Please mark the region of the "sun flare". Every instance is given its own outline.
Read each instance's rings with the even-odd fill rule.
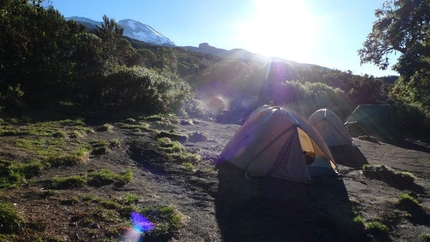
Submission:
[[[307,7],[304,0],[254,0],[253,2],[255,11],[251,18],[243,21],[240,27],[240,37],[244,47],[250,51],[267,55],[280,57],[296,61],[305,61],[312,52],[312,45],[317,33],[317,21]]]

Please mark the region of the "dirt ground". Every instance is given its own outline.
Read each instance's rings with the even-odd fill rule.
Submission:
[[[339,176],[318,178],[310,185],[279,180],[244,178],[242,172],[224,164],[215,165],[220,153],[240,125],[222,124],[192,118],[169,126],[166,130],[174,129],[181,134],[191,137],[196,134],[206,138],[199,141],[190,139],[183,143],[187,150],[200,155],[202,159],[191,171],[178,164],[166,163],[157,151],[156,137],[155,133],[143,131],[138,133],[121,127],[122,122],[113,122],[114,129],[106,132],[94,132],[84,139],[119,139],[121,144],[104,155],[92,157],[86,165],[66,168],[51,169],[36,179],[36,183],[15,189],[5,189],[0,194],[1,199],[15,204],[32,227],[28,229],[42,238],[48,238],[52,241],[122,241],[123,237],[117,234],[109,234],[110,229],[118,226],[115,222],[98,218],[97,207],[73,199],[84,194],[93,194],[99,197],[109,198],[122,196],[126,193],[139,194],[137,206],[160,205],[174,205],[184,215],[183,224],[170,241],[430,241],[430,219],[428,211],[430,207],[430,146],[424,142],[414,141],[392,144],[353,138],[357,148],[333,148],[332,151],[340,170]],[[56,196],[42,198],[39,193],[45,190],[44,182],[55,176],[65,176],[100,168],[106,168],[120,172],[130,168],[133,174],[133,181],[122,187],[106,186],[59,190]],[[386,179],[370,178],[364,175],[362,169],[363,164],[384,165],[400,171],[408,171],[416,177],[414,183],[407,186]],[[398,205],[400,194],[409,194],[419,199],[421,211],[409,210]],[[382,223],[389,229],[386,233],[364,226],[373,220]],[[99,222],[88,224],[82,223],[88,216]],[[13,152],[12,148],[1,147],[1,152]],[[354,221],[359,215],[361,222]]]

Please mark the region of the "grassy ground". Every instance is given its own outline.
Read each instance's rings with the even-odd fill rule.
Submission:
[[[352,151],[337,149],[332,150],[340,169],[340,176],[317,180],[311,185],[275,180],[244,178],[242,172],[220,166],[216,171],[214,162],[230,138],[239,126],[215,123],[196,119],[180,119],[172,115],[147,116],[136,114],[82,117],[78,115],[59,115],[34,112],[20,117],[3,117],[0,121],[0,241],[138,241],[143,238],[147,241],[263,241],[309,241],[429,241],[430,225],[429,196],[427,189],[430,185],[429,148],[418,145],[396,146],[382,142],[376,143],[353,138],[359,149]]]
[[[145,233],[148,241],[166,240],[174,235],[181,223],[183,216],[173,204],[153,204],[143,207],[140,194],[122,191],[113,196],[113,191],[122,189],[133,180],[136,167],[129,161],[122,164],[102,157],[108,157],[118,151],[119,155],[111,157],[120,159],[125,143],[123,135],[112,131],[115,127],[109,123],[93,126],[87,125],[84,119],[79,117],[63,119],[53,115],[48,117],[43,116],[13,118],[5,117],[0,121],[0,222],[1,226],[0,241],[51,241],[105,239],[120,240],[126,236],[136,237]],[[192,162],[198,162],[198,156],[188,154],[180,143],[174,143],[166,136],[160,146],[167,161],[186,162],[187,169],[192,169]],[[131,129],[135,133],[148,132],[164,137],[159,130],[147,130],[147,123],[137,122],[132,118],[127,118],[118,126],[125,130]],[[61,230],[73,226],[76,231],[74,236]],[[151,117],[162,124],[161,118]]]

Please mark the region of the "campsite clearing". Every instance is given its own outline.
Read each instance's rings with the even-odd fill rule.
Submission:
[[[340,172],[339,178],[316,180],[311,184],[274,180],[244,178],[241,173],[227,181],[219,176],[219,170],[215,170],[215,162],[240,125],[222,124],[201,120],[151,120],[135,117],[108,121],[102,120],[87,127],[93,131],[107,122],[113,127],[105,131],[96,131],[72,138],[66,138],[66,142],[90,142],[96,140],[115,141],[101,155],[91,155],[86,164],[46,169],[32,181],[15,188],[1,189],[0,201],[12,203],[24,218],[23,230],[10,237],[18,241],[28,241],[40,239],[44,241],[100,241],[121,239],[131,227],[130,218],[118,216],[117,203],[130,201],[138,209],[154,206],[163,206],[176,209],[180,214],[180,224],[174,234],[163,237],[163,241],[286,241],[345,241],[428,241],[430,232],[429,212],[430,202],[430,149],[429,144],[415,140],[399,144],[375,143],[353,137],[360,153],[339,148],[332,151]],[[129,169],[133,176],[132,181],[120,187],[112,185],[90,186],[66,189],[49,189],[45,183],[55,177],[67,177],[89,173],[103,169],[111,170],[117,173]],[[178,140],[197,132],[205,136],[201,141],[189,140],[182,144],[189,153],[198,155],[201,159],[192,163],[173,162],[164,153],[172,145],[160,149],[160,135],[170,135],[171,140]],[[397,172],[409,172],[415,177],[413,185],[406,188],[400,187],[393,181],[367,177],[363,174],[361,160],[363,156],[370,165],[383,165]],[[2,159],[28,159],[29,154],[16,146],[18,140],[22,140],[26,134],[22,132],[17,135],[12,134],[0,136]],[[23,130],[25,126],[8,124],[10,130]],[[417,199],[417,204],[404,201],[415,201],[407,196]],[[147,235],[144,241],[151,241],[151,237]]]

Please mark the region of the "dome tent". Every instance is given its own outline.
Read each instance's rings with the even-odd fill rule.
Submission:
[[[330,147],[334,146],[353,145],[353,140],[340,119],[335,113],[328,109],[324,108],[325,109],[320,109],[314,112],[308,119],[309,122],[314,125],[321,135],[328,146]]]
[[[396,139],[400,138],[399,133],[399,128],[396,115],[392,109],[388,104],[362,104],[357,106],[355,110],[347,117],[345,124],[349,131],[352,136],[357,136],[365,134],[375,136],[379,139],[386,141],[392,141]]]
[[[222,160],[224,160],[239,168],[243,169],[250,176],[271,177],[308,183],[313,181],[311,177],[326,174],[336,174],[337,170],[337,166],[328,147],[319,133],[312,124],[302,117],[285,109],[278,107],[270,106],[251,116],[239,129],[230,140],[220,155]],[[306,160],[305,154],[313,154],[312,160]]]
[[[342,122],[339,118],[335,113],[328,109],[319,109],[311,115],[308,119],[309,122],[315,126],[315,127],[320,133],[336,160],[337,164],[339,164],[351,167],[361,168],[364,164],[368,164],[366,157],[362,154],[358,147],[355,144],[351,136]]]
[[[347,117],[345,124],[359,123],[362,124],[378,126],[396,126],[397,124],[396,119],[391,108],[388,104],[362,104],[357,106],[355,110]]]

